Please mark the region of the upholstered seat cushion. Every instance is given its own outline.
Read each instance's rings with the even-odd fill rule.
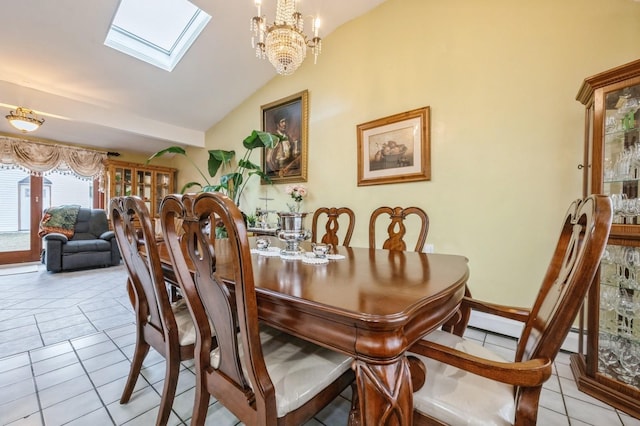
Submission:
[[[260,335],[263,354],[269,375],[275,388],[278,417],[281,417],[301,406],[324,389],[351,367],[352,358],[348,356],[332,351],[261,324],[261,331]],[[219,366],[219,352],[217,348],[211,352],[211,365],[215,367]],[[239,349],[243,351],[240,343]]]
[[[70,240],[62,246],[63,253],[97,252],[102,251],[108,252],[111,251],[111,242],[100,239],[88,239],[84,240]]]
[[[179,344],[183,346],[194,344],[196,335],[195,327],[188,309],[187,305],[183,299],[181,299],[171,304],[171,305],[178,330]]]
[[[447,424],[456,425],[513,425],[515,413],[514,386],[513,386],[482,377],[425,357],[410,353],[423,361],[427,369],[427,374],[424,386],[414,394],[414,408]],[[505,362],[505,360],[487,349],[472,341],[439,330],[429,334],[425,339],[471,354],[494,361]]]

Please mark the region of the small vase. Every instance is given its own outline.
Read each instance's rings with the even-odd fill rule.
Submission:
[[[287,207],[288,206],[290,212],[295,213],[299,213],[301,208],[301,203],[302,202],[298,201],[293,204],[289,203],[287,203]]]

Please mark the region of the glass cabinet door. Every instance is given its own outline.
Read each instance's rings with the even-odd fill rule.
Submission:
[[[172,180],[172,174],[165,172],[156,172],[155,181],[155,198],[156,202],[155,211],[155,216],[159,216],[160,210],[160,204],[163,198],[170,194],[172,190],[171,186]]]
[[[614,240],[608,245],[601,262],[599,290],[597,349],[597,373],[637,388],[640,384],[637,377],[640,372],[640,276],[640,248]],[[613,209],[613,224],[622,226],[617,233],[624,238],[629,238],[638,233],[638,228],[629,225],[640,225],[640,202],[638,188],[640,180],[640,83],[603,91],[603,123],[603,165],[603,192],[611,197]]]
[[[142,198],[147,206],[148,209],[151,213],[151,209],[152,187],[152,179],[153,175],[152,171],[148,170],[137,170],[137,195]]]
[[[133,169],[119,166],[111,167],[109,180],[110,184],[110,197],[126,196],[132,194],[133,184]]]
[[[598,372],[614,379],[636,387],[640,385],[640,321],[640,288],[638,272],[640,271],[640,248],[609,244],[601,261],[598,350]]]
[[[113,189],[113,196],[120,196],[124,195],[124,172],[122,168],[114,168],[113,175],[113,183],[112,181]]]
[[[640,106],[640,84],[609,92],[605,94],[604,138],[604,187],[604,193],[611,196],[614,210],[613,224],[640,224],[640,201],[638,197],[638,183],[640,179],[640,128],[639,124]]]

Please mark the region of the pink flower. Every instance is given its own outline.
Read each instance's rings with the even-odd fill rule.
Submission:
[[[287,194],[291,195],[294,191],[295,187],[292,185],[287,185],[285,190]]]
[[[308,195],[308,192],[306,187],[302,185],[287,185],[285,189],[286,193],[289,194],[292,199],[298,203],[302,201],[302,199]]]

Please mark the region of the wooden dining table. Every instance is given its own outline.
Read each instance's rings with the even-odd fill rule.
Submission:
[[[411,425],[413,416],[412,386],[408,360],[405,353],[410,346],[455,314],[464,295],[469,272],[467,258],[459,255],[435,254],[351,247],[336,247],[336,253],[345,257],[323,264],[307,264],[299,260],[286,260],[276,256],[264,256],[258,253],[252,255],[254,275],[260,319],[271,326],[317,344],[352,356],[358,391],[361,417],[364,425]],[[224,261],[224,245],[216,243],[217,271],[222,278],[231,277],[233,265]],[[160,243],[160,254],[167,279],[173,279],[171,262],[165,245]],[[301,247],[310,249],[304,242]]]

